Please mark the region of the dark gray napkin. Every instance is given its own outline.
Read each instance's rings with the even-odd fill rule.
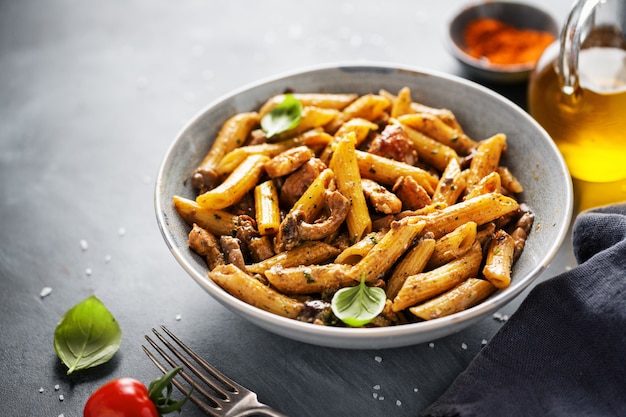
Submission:
[[[583,212],[576,219],[573,231],[573,247],[579,266],[537,285],[507,322],[442,396],[421,415],[430,417],[453,416],[626,416],[626,203]]]

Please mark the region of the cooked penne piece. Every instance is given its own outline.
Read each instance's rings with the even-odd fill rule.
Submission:
[[[458,161],[459,157],[454,149],[425,135],[419,131],[402,122],[398,119],[391,119],[390,123],[400,126],[404,130],[411,141],[419,156],[419,160],[430,165],[439,171],[444,171],[450,161],[454,159]]]
[[[501,229],[496,232],[489,246],[486,257],[485,265],[482,271],[483,275],[497,288],[505,288],[510,285],[511,277],[511,271],[515,247],[515,240],[507,233]]]
[[[433,115],[425,113],[416,113],[399,117],[399,122],[421,132],[427,136],[453,149],[458,153],[462,155],[466,155],[477,146],[477,143],[461,131],[450,126],[439,118]]]
[[[285,151],[298,145],[297,137],[293,139],[275,143],[266,143],[254,145],[244,146],[236,148],[224,156],[215,169],[215,172],[219,175],[223,175],[228,174],[235,170],[242,162],[252,155],[264,155],[271,158]]]
[[[430,234],[426,234],[414,245],[400,261],[394,269],[387,283],[386,294],[388,299],[393,300],[397,295],[400,289],[408,277],[415,274],[423,271],[427,263],[435,248],[435,241]]]
[[[500,165],[497,169],[497,173],[499,174],[501,179],[502,185],[508,192],[517,194],[523,192],[523,186],[511,172],[508,168]]]
[[[385,97],[374,94],[367,94],[359,97],[343,109],[336,118],[325,128],[331,133],[336,132],[342,124],[353,118],[362,118],[370,121],[374,121],[382,115],[386,109],[390,108],[391,102]]]
[[[491,193],[475,197],[434,212],[425,216],[414,216],[414,221],[426,220],[425,232],[431,231],[437,239],[452,231],[458,227],[470,221],[474,222],[479,226],[483,224],[488,223],[506,214],[508,214],[518,209],[519,205],[517,201],[509,197],[495,193]]]
[[[259,114],[255,112],[239,113],[232,117],[225,122],[213,143],[210,149],[199,166],[194,172],[191,177],[192,185],[202,193],[216,186],[219,177],[215,170],[223,156],[232,150],[244,144],[252,128],[260,123],[260,119]]]
[[[380,277],[393,266],[393,265],[400,257],[411,245],[416,237],[422,230],[425,224],[424,222],[418,222],[414,223],[403,220],[392,222],[391,227],[374,247],[357,263],[352,268],[351,275],[355,281],[360,281],[362,274],[365,274],[365,281],[370,282]]]
[[[482,179],[482,178],[495,171],[499,165],[500,158],[506,146],[506,136],[500,133],[481,141],[478,145],[471,161],[467,181],[467,188],[468,192],[472,190]]]
[[[267,162],[265,163],[264,168],[269,177],[274,178],[287,175],[293,172],[309,160],[315,156],[312,150],[306,146],[303,145],[288,149],[275,156]]]
[[[286,268],[302,265],[309,265],[326,262],[335,258],[341,251],[341,250],[329,244],[322,242],[314,242],[310,241],[304,243],[297,247],[289,251],[281,252],[265,260],[246,266],[247,272],[263,274],[272,267],[279,266]]]
[[[249,156],[255,154],[261,154],[272,158],[287,150],[298,146],[305,145],[313,148],[328,145],[333,139],[333,137],[319,128],[308,130],[296,137],[275,143],[264,143],[253,145],[242,146],[234,149],[224,156],[215,169],[216,173],[220,176],[231,172],[242,162]]]
[[[462,256],[470,250],[476,240],[477,230],[477,223],[470,221],[453,230],[436,241],[435,249],[427,265],[427,269],[434,269],[459,257]]]
[[[246,193],[254,188],[259,180],[263,171],[264,164],[270,159],[264,155],[251,155],[241,164],[220,184],[216,187],[200,195],[196,198],[196,202],[203,207],[214,209],[222,209],[231,206],[242,198]]]
[[[335,119],[340,114],[339,110],[312,106],[305,106],[302,111],[301,120],[295,128],[289,130],[274,136],[270,140],[273,142],[278,142],[296,136],[312,129],[313,129],[325,126]]]
[[[319,265],[301,266],[289,268],[284,268],[280,266],[274,267],[265,272],[266,277],[273,287],[286,294],[304,294],[325,293],[336,290],[343,287],[356,285],[359,282],[352,279],[349,274],[351,265],[329,264],[327,265]]]
[[[187,224],[191,226],[195,223],[202,228],[216,235],[233,235],[236,230],[238,221],[237,216],[230,213],[224,210],[210,209],[202,207],[195,201],[179,196],[174,196],[173,201],[175,209]]]
[[[291,208],[289,213],[293,213],[296,209],[305,213],[304,219],[308,221],[311,221],[317,217],[324,205],[324,198],[326,190],[330,189],[331,182],[335,180],[335,175],[333,171],[327,168],[321,172],[303,194]]]
[[[409,276],[404,283],[393,302],[393,310],[397,312],[440,294],[454,287],[468,278],[477,276],[480,271],[480,266],[482,258],[482,250],[479,244],[475,243],[470,251],[463,256],[454,260],[449,263],[430,271],[424,272]]]
[[[498,173],[495,171],[488,174],[481,179],[478,183],[474,185],[472,189],[466,194],[465,199],[473,198],[483,194],[494,193],[502,193],[501,179]]]
[[[425,104],[412,101],[410,104],[410,110],[404,114],[423,113],[435,116],[440,119],[449,126],[461,132],[463,131],[453,112],[448,109],[442,108],[436,108],[425,105]],[[379,94],[389,99],[393,104],[399,98],[384,89],[379,90]]]
[[[293,93],[292,96],[301,102],[302,106],[312,106],[322,108],[327,108],[341,110],[349,104],[353,102],[358,96],[357,94],[333,94],[311,93]],[[263,104],[259,111],[260,116],[262,117],[283,101],[285,98],[285,94],[280,94],[272,97]]]
[[[439,180],[430,173],[420,168],[377,155],[358,150],[357,149],[356,153],[359,170],[362,177],[374,180],[382,184],[393,186],[400,177],[406,176],[411,177],[430,194],[431,196]]]
[[[432,198],[432,203],[444,203],[448,205],[452,205],[456,203],[465,190],[466,184],[466,171],[462,171],[459,163],[457,159],[451,159],[440,178]]]
[[[277,233],[280,226],[281,221],[278,194],[275,184],[271,179],[256,186],[254,191],[255,205],[255,214],[258,232],[262,235],[273,235]]]
[[[337,137],[341,137],[346,135],[350,132],[354,132],[355,136],[355,146],[357,146],[365,140],[369,136],[370,131],[374,131],[378,129],[378,125],[368,120],[361,118],[353,118],[342,124],[337,131],[334,136]]]
[[[335,141],[336,145],[328,167],[335,173],[335,179],[338,191],[349,200],[350,205],[350,209],[346,218],[346,222],[351,239],[355,242],[371,231],[371,220],[364,194],[362,189],[361,178],[357,161],[355,147],[355,134],[351,132],[342,137],[336,137]]]
[[[220,265],[208,273],[209,278],[232,295],[241,300],[251,305],[275,314],[293,319],[297,318],[304,307],[304,303],[289,297],[276,291],[252,277],[233,265]]]
[[[418,317],[424,320],[430,320],[449,315],[465,310],[478,304],[484,300],[496,290],[495,286],[486,280],[475,278],[469,278],[452,289],[434,298],[423,303],[409,308],[409,311]]]
[[[378,244],[384,235],[384,232],[371,232],[362,239],[342,251],[334,261],[335,263],[353,265],[360,261],[376,244]]]
[[[391,100],[392,104],[391,117],[396,118],[405,114],[409,114],[413,112],[411,108],[412,101],[410,89],[407,87],[405,87],[400,90],[395,98]]]

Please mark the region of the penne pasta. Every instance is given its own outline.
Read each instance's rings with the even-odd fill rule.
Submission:
[[[442,237],[436,241],[435,247],[431,257],[428,262],[427,269],[434,269],[455,259],[462,256],[470,250],[476,240],[477,230],[477,224],[472,221],[468,221]]]
[[[252,277],[233,265],[220,265],[208,273],[209,278],[237,298],[251,305],[275,314],[293,319],[297,318],[304,307],[304,303],[289,297],[276,291]]]
[[[329,166],[334,173],[338,191],[349,200],[350,208],[346,220],[346,222],[351,239],[355,242],[371,231],[371,220],[363,192],[360,174],[355,151],[355,134],[351,132],[344,137],[336,138],[336,145]]]
[[[222,209],[231,206],[242,198],[246,193],[254,188],[262,174],[264,165],[270,158],[263,155],[251,155],[218,186],[196,197],[196,201],[200,206],[213,209]]]
[[[393,300],[396,296],[406,280],[409,276],[423,271],[435,248],[436,241],[430,235],[426,235],[418,241],[418,243],[412,247],[402,260],[398,263],[388,281],[386,291],[387,298]]]
[[[408,125],[403,123],[397,119],[392,119],[390,122],[399,126],[405,131],[418,153],[420,161],[430,165],[439,171],[443,171],[452,160],[458,160],[459,158],[456,151],[452,148],[425,135],[419,131],[412,128]]]
[[[195,224],[204,229],[216,235],[232,235],[236,230],[238,223],[237,216],[232,214],[225,210],[211,209],[200,206],[196,201],[187,199],[180,196],[173,196],[173,202],[174,206],[179,215],[191,226]]]
[[[399,117],[399,122],[421,132],[425,135],[451,148],[460,154],[465,155],[469,154],[471,150],[477,146],[477,143],[461,131],[447,124],[442,120],[434,115],[426,113],[415,113]]]
[[[266,271],[265,275],[273,287],[286,294],[302,294],[325,293],[336,290],[343,287],[356,285],[359,281],[354,281],[350,276],[350,266],[338,264],[301,266],[289,268],[274,267]]]
[[[215,139],[209,151],[203,159],[200,165],[191,176],[192,184],[195,188],[199,189],[201,193],[213,188],[217,183],[219,177],[215,170],[222,157],[232,150],[244,144],[249,133],[253,127],[259,124],[260,120],[259,114],[254,112],[236,114],[226,121]]]
[[[356,150],[357,161],[360,173],[363,178],[367,178],[386,185],[394,185],[399,178],[407,176],[412,178],[431,195],[432,195],[439,180],[430,173],[418,167],[410,165],[377,155],[362,151]]]
[[[402,220],[391,223],[391,227],[374,247],[357,263],[353,266],[351,275],[355,281],[359,281],[364,273],[365,275],[365,281],[369,282],[378,278],[392,266],[409,247],[418,234],[424,229],[425,222],[419,222],[411,223]]]
[[[503,134],[497,134],[480,142],[477,147],[470,164],[467,181],[467,188],[470,192],[484,177],[495,171],[499,165],[500,158],[506,146],[506,136]]]
[[[484,267],[482,271],[483,275],[497,288],[505,288],[510,285],[511,277],[511,270],[513,262],[513,258],[515,247],[515,240],[508,234],[504,230],[500,229],[495,234],[489,245],[487,253]]]
[[[271,179],[256,186],[254,191],[255,205],[255,212],[258,232],[262,235],[272,235],[276,234],[281,222],[278,194],[275,184]]]
[[[404,87],[395,95],[382,89],[376,94],[292,93],[302,111],[293,128],[268,136],[259,120],[285,99],[284,93],[269,98],[258,110],[233,116],[224,123],[205,158],[192,175],[192,185],[199,190],[194,200],[175,195],[173,207],[189,227],[187,245],[209,265],[209,278],[234,296],[251,305],[281,316],[323,325],[338,325],[338,320],[327,303],[339,289],[358,285],[362,278],[365,284],[382,288],[385,292],[383,311],[367,326],[385,326],[434,319],[473,307],[498,289],[510,285],[514,263],[521,254],[534,220],[531,210],[516,197],[524,188],[502,162],[506,147],[506,135],[499,133],[478,142],[467,136],[452,111],[412,101],[410,88]]]
[[[274,267],[281,266],[285,268],[293,267],[303,265],[321,264],[333,259],[342,251],[332,245],[321,242],[317,242],[309,241],[304,243],[297,247],[289,251],[284,251],[262,261],[246,266],[247,271],[253,273],[265,274],[266,271]]]
[[[459,284],[451,290],[439,296],[418,305],[409,308],[409,311],[416,316],[424,320],[430,320],[449,315],[465,310],[481,302],[495,291],[496,287],[488,281],[482,279],[472,278],[468,278],[467,280]]]
[[[401,311],[418,303],[440,294],[452,288],[467,279],[478,275],[482,258],[482,251],[480,246],[477,242],[465,255],[433,270],[409,276],[406,280],[393,301],[393,311]]]

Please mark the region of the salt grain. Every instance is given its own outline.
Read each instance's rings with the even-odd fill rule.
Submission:
[[[183,317],[179,314],[178,313],[175,317],[176,321],[180,321],[182,318]]]
[[[396,400],[396,404],[397,406],[401,406],[402,404],[403,403],[399,400]]]
[[[420,390],[418,388],[414,388],[413,390],[414,392],[418,392]]]
[[[485,339],[483,339],[481,342],[482,345],[484,346],[489,342]]]
[[[385,399],[385,397],[383,396],[379,396],[378,399],[379,400],[381,401]]]
[[[108,254],[104,257],[104,258],[105,263],[109,263],[112,259],[112,256]]]
[[[85,273],[87,276],[91,276],[93,272],[91,268],[86,268]]]
[[[382,362],[382,357],[378,356],[376,356],[375,355],[374,360],[379,363]]]
[[[435,345],[432,341],[430,344],[429,342],[429,347],[432,348],[434,348]]]
[[[374,392],[375,393],[372,393],[373,398],[376,399],[378,398],[378,393]]]
[[[57,391],[61,388],[60,387],[57,383],[54,387],[54,390]]]
[[[126,233],[126,229],[124,227],[120,227],[118,230],[118,235],[120,236],[124,236]]]
[[[380,390],[381,386],[380,388],[380,385],[376,384],[378,385],[374,385],[373,388],[375,390]]]
[[[40,392],[38,393],[43,393],[44,392],[44,388],[42,387],[40,387],[38,391]]]
[[[80,240],[80,247],[82,251],[86,251],[88,248],[88,243],[87,241],[83,239],[84,240]]]
[[[462,343],[461,346],[462,349],[467,350],[468,347],[466,343]]]
[[[64,395],[62,394],[60,395],[59,396],[59,401],[64,401]]]
[[[40,297],[42,298],[46,297],[51,294],[52,290],[52,288],[50,287],[44,287],[40,292]]]

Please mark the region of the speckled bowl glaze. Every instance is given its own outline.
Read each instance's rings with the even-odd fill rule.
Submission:
[[[364,63],[334,64],[301,70],[258,82],[235,91],[213,102],[191,119],[174,140],[164,157],[156,182],[155,199],[156,218],[164,239],[174,256],[191,277],[216,300],[234,312],[270,332],[303,342],[331,347],[359,349],[375,349],[397,347],[431,341],[459,331],[490,315],[517,296],[539,276],[556,254],[566,235],[573,210],[572,184],[564,161],[549,136],[526,112],[496,93],[467,80],[418,68],[368,62]],[[285,318],[261,310],[245,303],[227,293],[207,277],[208,268],[205,262],[188,248],[187,241],[190,228],[178,215],[172,203],[174,194],[195,199],[195,193],[188,178],[207,152],[223,121],[236,113],[255,110],[270,97],[288,90],[299,92],[376,93],[382,88],[395,93],[405,86],[410,87],[414,100],[436,107],[444,107],[453,111],[471,138],[482,139],[501,131],[507,135],[508,153],[504,162],[526,187],[520,199],[528,204],[535,213],[536,219],[524,251],[514,268],[511,286],[495,293],[481,304],[459,313],[429,321],[383,328],[344,328],[315,325]]]

